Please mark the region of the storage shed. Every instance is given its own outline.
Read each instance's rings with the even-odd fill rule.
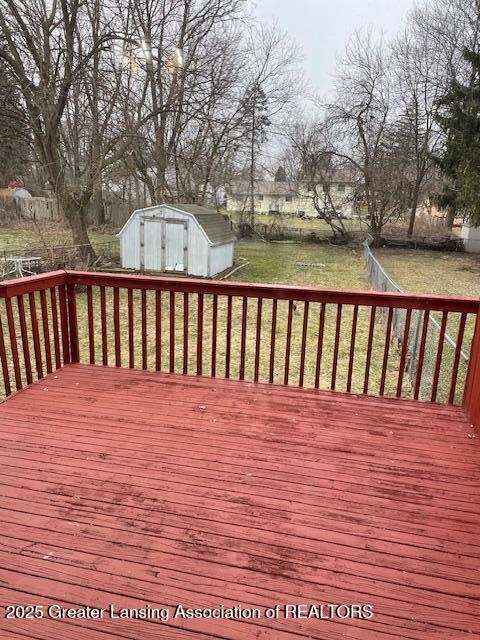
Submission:
[[[140,270],[169,271],[207,277],[219,273],[233,265],[233,258],[235,237],[227,220],[214,210],[191,204],[164,204],[134,211],[118,235],[120,242],[122,267]]]

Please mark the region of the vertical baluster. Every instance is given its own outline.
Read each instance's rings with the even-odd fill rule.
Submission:
[[[26,320],[25,309],[23,295],[19,295],[17,298],[17,304],[19,319],[23,355],[25,370],[27,385],[31,384],[33,381],[31,363],[30,350],[29,343]]]
[[[73,284],[68,284],[67,287],[68,313],[69,332],[70,340],[70,355],[72,363],[76,363],[80,361],[79,342],[78,322],[77,317],[76,292],[76,286]]]
[[[355,352],[356,334],[358,319],[358,305],[354,305],[353,311],[351,335],[349,357],[346,392],[351,392],[354,360]]]
[[[240,348],[240,354],[239,377],[240,380],[244,380],[245,374],[245,362],[246,336],[247,314],[247,298],[243,296],[242,303],[241,333]]]
[[[57,369],[61,367],[60,336],[59,331],[58,317],[57,299],[55,286],[50,289],[50,297],[52,318],[52,322],[54,341],[55,367]]]
[[[160,371],[162,366],[162,302],[161,291],[156,290],[155,295],[155,348],[156,352],[155,361],[155,365],[156,371]]]
[[[230,376],[231,356],[231,344],[232,322],[232,296],[228,296],[227,303],[227,312],[226,335],[226,345],[225,368],[225,377],[227,380]]]
[[[41,308],[42,326],[43,336],[45,353],[46,365],[46,370],[49,375],[52,371],[52,358],[51,349],[50,334],[48,318],[48,313],[46,297],[46,291],[41,289],[40,294],[40,302]]]
[[[299,386],[302,387],[304,386],[305,358],[306,360],[306,349],[308,326],[309,306],[309,302],[305,300],[304,304],[303,317],[302,337],[301,346],[300,361],[299,382]]]
[[[418,399],[419,397],[421,381],[423,371],[423,367],[426,343],[429,323],[429,312],[427,309],[424,313],[421,336],[418,355],[417,368],[415,380],[414,391],[414,399]]]
[[[412,310],[408,309],[406,313],[404,329],[401,352],[397,384],[396,397],[401,397],[403,385],[403,381],[407,355],[408,351],[409,336],[411,317]]]
[[[211,361],[211,376],[216,378],[216,362],[217,340],[217,329],[218,307],[218,295],[214,293],[213,297],[212,312],[212,338]]]
[[[8,367],[6,349],[5,345],[4,332],[1,317],[0,315],[0,360],[2,371],[4,386],[5,394],[7,397],[11,395],[11,388],[9,372]]]
[[[5,301],[7,317],[7,323],[8,327],[11,351],[14,369],[14,373],[16,389],[19,390],[23,388],[22,382],[20,364],[14,317],[10,298],[6,298]]]
[[[320,306],[319,321],[318,329],[317,348],[316,358],[315,379],[315,388],[318,389],[320,385],[321,366],[322,364],[323,346],[324,330],[325,320],[326,304],[322,302]]]
[[[94,324],[93,307],[93,303],[92,286],[88,284],[87,289],[87,308],[88,326],[89,348],[89,361],[91,365],[95,364],[95,337]]]
[[[446,327],[448,316],[448,312],[444,311],[442,314],[442,319],[439,337],[436,359],[433,381],[432,382],[431,401],[435,402],[437,397],[439,378],[442,361],[444,342],[445,337]]]
[[[338,362],[338,358],[340,339],[341,326],[342,308],[342,304],[338,304],[337,307],[336,328],[335,333],[335,337],[333,357],[332,368],[331,385],[331,389],[335,391],[336,385],[337,368]]]
[[[183,373],[188,375],[188,368],[189,350],[188,346],[189,340],[189,293],[184,291],[183,301],[184,305],[183,314]]]
[[[32,334],[33,340],[35,361],[37,374],[37,379],[43,378],[43,366],[39,330],[35,298],[35,293],[31,292],[29,294],[29,305],[32,329]]]
[[[369,379],[370,375],[371,360],[373,341],[374,332],[375,324],[376,308],[374,305],[371,309],[370,321],[368,338],[366,359],[365,368],[364,386],[363,391],[364,394],[368,394]]]
[[[203,319],[204,301],[204,297],[202,293],[197,293],[197,305],[198,309],[197,316],[197,375],[201,376],[203,372]]]
[[[148,368],[148,362],[147,339],[147,292],[144,288],[141,291],[141,326],[142,348],[142,369],[145,370]]]
[[[63,358],[63,364],[65,365],[71,363],[70,352],[70,341],[69,334],[68,313],[67,306],[66,287],[62,284],[59,288],[60,323],[61,329],[61,334]]]
[[[106,291],[104,286],[100,286],[100,305],[101,325],[102,347],[102,363],[104,366],[108,366],[108,349],[107,326],[106,301]]]
[[[291,344],[292,325],[293,317],[293,310],[294,304],[293,300],[290,299],[288,309],[286,342],[285,357],[284,384],[288,385],[290,364]]]
[[[276,335],[277,311],[277,301],[275,298],[272,302],[272,319],[271,326],[270,349],[269,378],[269,382],[272,383],[274,382],[275,367],[275,357]]]
[[[261,336],[262,316],[262,298],[258,298],[257,303],[257,308],[256,331],[255,348],[254,381],[258,383],[259,377],[260,355]]]
[[[170,290],[169,301],[169,370],[172,374],[175,370],[175,292]]]
[[[121,348],[120,325],[120,291],[118,287],[114,287],[113,292],[113,313],[114,335],[115,357],[115,367],[121,367]]]
[[[134,320],[133,297],[133,291],[130,287],[127,291],[127,305],[128,327],[128,346],[129,364],[129,368],[135,368],[135,345]]]
[[[453,404],[455,400],[455,397],[457,380],[459,364],[463,342],[465,326],[466,322],[466,313],[462,313],[461,316],[458,330],[457,335],[455,352],[450,385],[449,400],[448,399],[449,404]]]
[[[393,316],[393,308],[388,308],[388,316],[385,337],[385,342],[382,368],[380,384],[379,395],[383,397],[385,390],[386,376],[387,372],[389,352],[390,346],[392,326]]]

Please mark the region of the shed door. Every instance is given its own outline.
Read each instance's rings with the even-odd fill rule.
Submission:
[[[144,268],[148,270],[161,271],[162,267],[162,224],[161,220],[152,220],[144,219]]]
[[[165,226],[165,271],[177,271],[182,272],[186,270],[185,257],[187,236],[186,238],[186,228],[183,221],[176,222],[166,221]]]

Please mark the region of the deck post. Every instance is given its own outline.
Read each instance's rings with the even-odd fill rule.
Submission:
[[[70,341],[71,363],[80,363],[78,326],[77,316],[76,295],[76,284],[69,282],[67,278],[67,290],[68,312],[68,320]]]
[[[474,334],[471,347],[467,376],[464,390],[463,403],[464,408],[470,420],[474,426],[480,426],[480,310],[477,311]]]

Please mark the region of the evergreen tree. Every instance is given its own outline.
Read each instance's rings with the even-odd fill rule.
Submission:
[[[284,167],[280,165],[277,169],[276,173],[274,178],[275,182],[286,182],[287,180],[286,172]]]
[[[246,117],[247,127],[246,133],[249,137],[250,157],[249,177],[250,191],[249,223],[253,228],[255,216],[254,183],[256,168],[256,156],[267,136],[267,129],[271,123],[268,114],[268,99],[263,89],[258,82],[254,82],[249,86],[243,101],[243,110]]]
[[[469,217],[474,223],[480,223],[480,54],[466,49],[463,54],[469,68],[469,81],[464,83],[452,78],[448,91],[441,100],[437,119],[446,136],[446,142],[441,156],[436,159],[441,170],[448,181],[438,199],[439,205],[449,210],[451,221],[457,212]]]

